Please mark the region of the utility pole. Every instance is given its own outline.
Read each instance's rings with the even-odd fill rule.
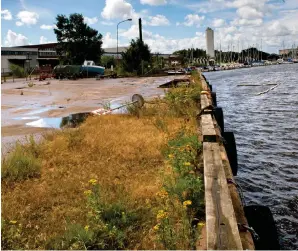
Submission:
[[[139,36],[141,43],[143,41],[142,32],[142,20],[143,19],[139,18]]]

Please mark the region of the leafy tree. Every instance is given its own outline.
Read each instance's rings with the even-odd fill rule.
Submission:
[[[101,59],[101,65],[107,68],[111,68],[111,66],[112,64],[115,68],[116,64],[116,61],[114,57],[110,56],[102,56]]]
[[[77,64],[82,64],[86,60],[92,60],[96,62],[100,61],[100,58],[103,52],[102,48],[102,35],[96,30],[88,26],[84,21],[83,15],[75,13],[69,16],[69,18],[64,15],[57,15],[56,20],[57,22],[54,31],[57,37],[58,44],[57,48],[57,52],[61,61],[64,63]]]
[[[139,75],[142,71],[142,60],[144,69],[151,61],[151,53],[148,45],[146,44],[138,38],[136,40],[132,40],[130,46],[126,52],[122,52],[122,62],[124,70],[130,72],[137,72]]]

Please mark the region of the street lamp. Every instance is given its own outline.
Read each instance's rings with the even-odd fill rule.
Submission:
[[[119,24],[127,21],[132,21],[132,19],[130,18],[125,20],[124,20],[118,23],[117,26],[117,59],[119,59],[118,50],[118,28]]]

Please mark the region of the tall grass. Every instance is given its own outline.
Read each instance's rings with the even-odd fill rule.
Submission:
[[[19,144],[17,144],[16,147],[12,153],[2,159],[2,165],[1,174],[2,180],[7,181],[19,181],[34,177],[38,177],[40,175],[41,167],[41,161],[37,158],[34,155],[34,153],[26,151],[26,149]]]

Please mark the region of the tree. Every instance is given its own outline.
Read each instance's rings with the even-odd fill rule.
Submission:
[[[84,18],[82,14],[73,13],[69,17],[69,18],[64,15],[57,15],[56,20],[57,22],[54,31],[57,37],[58,44],[57,49],[57,53],[60,59],[63,63],[78,64],[82,64],[86,60],[92,60],[96,62],[100,62],[100,58],[103,53],[102,46],[102,35],[96,30],[90,27],[84,22]]]
[[[142,68],[146,68],[151,61],[151,53],[148,45],[146,44],[138,38],[136,40],[132,40],[130,46],[126,52],[122,52],[122,64],[125,71],[132,72],[136,71],[138,74],[142,73]]]
[[[116,65],[116,61],[114,57],[112,56],[102,56],[101,59],[101,65],[107,68],[111,68],[111,65],[115,66]]]

